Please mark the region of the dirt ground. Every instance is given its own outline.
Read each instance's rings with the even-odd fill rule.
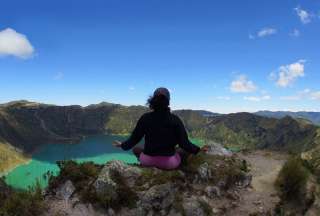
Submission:
[[[279,201],[274,185],[277,176],[280,170],[287,158],[287,155],[276,152],[268,151],[257,151],[238,155],[249,162],[251,168],[252,180],[252,186],[245,191],[240,192],[241,200],[237,203],[237,207],[230,211],[228,211],[228,215],[239,215],[239,216],[252,214],[261,215],[267,214],[267,212],[272,212],[275,206]]]

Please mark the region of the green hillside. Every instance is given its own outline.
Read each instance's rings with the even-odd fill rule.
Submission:
[[[56,142],[66,143],[73,142],[77,142],[85,136],[95,134],[107,133],[112,134],[130,134],[139,118],[143,113],[148,112],[147,107],[141,106],[123,106],[118,104],[102,103],[85,107],[77,106],[59,106],[42,104],[24,101],[19,101],[6,104],[0,106],[0,138],[3,142],[1,152],[10,151],[17,148],[17,152],[31,153],[40,145],[45,143]],[[308,151],[317,146],[318,127],[304,120],[292,118],[288,116],[280,119],[264,117],[249,113],[239,113],[224,115],[213,115],[203,116],[202,112],[190,110],[177,110],[173,112],[182,119],[191,137],[201,139],[205,141],[210,140],[215,141],[231,149],[237,150],[263,148],[294,152],[301,152]],[[22,156],[13,152],[12,155],[16,155],[17,161]]]

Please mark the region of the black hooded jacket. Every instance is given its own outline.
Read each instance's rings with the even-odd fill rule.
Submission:
[[[171,156],[175,154],[175,150],[177,145],[186,151],[193,154],[197,154],[199,152],[200,148],[189,141],[187,133],[183,124],[179,117],[173,114],[169,111],[155,111],[144,114],[138,121],[136,126],[129,139],[123,142],[121,146],[123,150],[128,150],[134,147],[143,137],[145,138],[144,153],[151,156]]]

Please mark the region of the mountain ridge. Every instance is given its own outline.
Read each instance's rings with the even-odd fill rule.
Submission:
[[[78,142],[85,136],[104,133],[109,134],[130,134],[140,116],[144,113],[150,110],[144,106],[126,106],[104,102],[83,107],[79,105],[61,106],[25,101],[17,101],[0,105],[0,141],[12,146],[19,152],[29,154],[43,144],[54,142],[71,143]],[[204,116],[202,111],[184,109],[171,111],[181,118],[190,136],[199,138],[205,141],[211,140],[220,143],[226,147],[235,150],[240,150],[264,148],[285,151],[301,152],[311,150],[314,145],[318,145],[318,127],[311,124],[307,124],[288,116],[281,119],[260,116],[250,113],[238,113],[219,115],[214,115]]]
[[[310,111],[299,111],[295,112],[287,111],[273,111],[263,110],[253,113],[255,114],[268,117],[278,118],[282,118],[288,115],[294,118],[301,118],[306,119],[317,125],[320,125],[320,112]]]

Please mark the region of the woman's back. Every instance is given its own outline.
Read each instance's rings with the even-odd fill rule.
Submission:
[[[166,111],[154,111],[144,114],[139,120],[136,127],[131,136],[126,142],[122,143],[122,147],[125,151],[131,148],[144,137],[145,138],[144,153],[151,156],[171,156],[175,154],[175,149],[176,145],[178,145],[188,152],[193,153],[197,153],[199,150],[199,148],[191,143],[188,139],[186,131],[182,122],[179,117],[173,114],[168,110]]]
[[[136,147],[132,150],[143,166],[153,166],[164,169],[173,169],[179,166],[181,159],[185,152],[195,154],[199,152],[200,148],[189,141],[187,133],[183,124],[179,117],[171,113],[169,108],[170,94],[168,89],[164,88],[158,88],[148,100],[149,108],[154,111],[142,115],[138,122],[129,139],[124,142],[115,141],[113,145],[120,147],[124,150],[128,150],[132,148],[141,141],[142,138],[145,138],[144,148]],[[176,152],[176,145],[179,145],[184,151],[180,151]]]

